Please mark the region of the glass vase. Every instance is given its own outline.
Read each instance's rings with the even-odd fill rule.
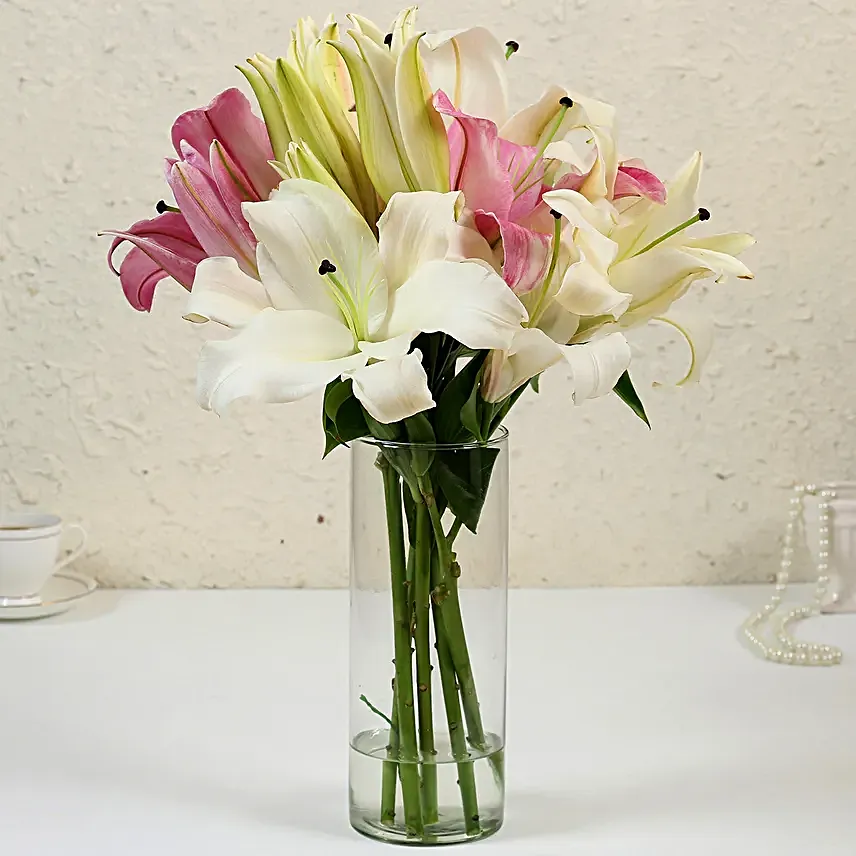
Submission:
[[[352,444],[350,670],[350,820],[357,832],[381,841],[414,845],[450,844],[482,839],[495,833],[503,823],[506,673],[508,501],[508,434],[502,429],[495,439],[483,444],[425,445],[365,439]]]

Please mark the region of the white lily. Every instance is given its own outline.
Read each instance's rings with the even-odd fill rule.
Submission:
[[[550,264],[542,285],[520,297],[529,315],[528,327],[517,332],[511,347],[505,352],[494,352],[488,361],[483,395],[489,401],[501,401],[535,376],[563,361],[570,365],[572,378],[572,398],[577,405],[588,399],[609,394],[630,362],[630,351],[625,336],[616,332],[581,343],[571,343],[583,317],[607,314],[618,319],[630,303],[630,295],[619,293],[610,285],[605,272],[618,251],[616,245],[581,217],[574,221],[556,217]],[[603,223],[603,217],[583,197],[579,198],[590,207],[589,216]]]
[[[434,406],[419,352],[409,350],[419,332],[444,332],[471,349],[507,349],[526,316],[523,306],[494,271],[479,262],[445,260],[455,241],[458,193],[420,192],[393,196],[379,223],[379,242],[363,219],[339,193],[314,182],[298,179],[284,182],[266,202],[244,204],[243,211],[257,239],[260,282],[242,273],[232,259],[212,258],[199,264],[185,316],[194,321],[214,320],[237,331],[232,339],[205,344],[198,369],[198,397],[203,407],[220,411],[235,399],[248,396],[269,402],[289,402],[308,396],[339,376],[352,377],[354,393],[374,419],[390,424]]]
[[[694,330],[698,325],[670,321],[668,312],[673,303],[682,297],[696,281],[706,278],[720,280],[730,274],[742,279],[753,279],[753,273],[734,256],[755,243],[750,235],[739,233],[723,234],[700,238],[689,237],[685,230],[699,220],[706,220],[710,214],[697,206],[697,194],[702,168],[702,156],[697,152],[668,186],[668,196],[665,205],[639,198],[619,212],[604,202],[594,205],[573,190],[557,190],[544,194],[545,202],[579,227],[582,240],[594,241],[602,247],[610,246],[611,259],[600,255],[601,287],[605,284],[617,293],[631,296],[629,304],[619,318],[607,311],[580,319],[573,341],[583,342],[604,331],[629,329],[654,320],[667,322],[686,336],[693,354],[692,364],[681,383],[698,380],[703,359],[709,348],[700,344],[708,338],[708,332],[699,328],[700,346],[694,346]],[[567,294],[557,299],[571,310],[572,305]]]

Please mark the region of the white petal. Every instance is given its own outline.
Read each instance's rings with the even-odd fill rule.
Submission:
[[[445,259],[456,228],[455,217],[456,206],[461,194],[457,192],[441,193],[423,191],[410,193],[398,193],[393,196],[378,223],[380,256],[390,289],[395,289],[406,281],[419,267],[430,261]]]
[[[666,183],[667,199],[665,205],[650,204],[639,207],[647,221],[644,229],[634,243],[632,251],[637,251],[694,216],[698,210],[697,194],[702,172],[702,155],[697,151],[672,181]],[[676,238],[681,242],[686,238],[682,233]]]
[[[424,265],[390,297],[392,303],[382,338],[391,338],[405,333],[422,332],[444,332],[472,349],[509,349],[514,334],[527,317],[526,310],[501,277],[481,263],[473,261],[457,262],[435,261]]]
[[[196,322],[213,321],[232,328],[242,328],[263,309],[271,305],[264,288],[260,282],[241,271],[235,259],[228,257],[210,257],[200,262],[195,273],[193,288],[189,297],[184,318]]]
[[[411,354],[375,363],[348,373],[353,379],[353,392],[371,416],[379,422],[386,424],[400,421],[435,406],[427,381],[427,376],[421,362],[422,356],[419,350],[414,350]]]
[[[583,344],[571,345],[563,348],[565,357],[571,368],[574,387],[573,396],[574,403],[578,405],[590,398],[600,397],[611,392],[624,371],[628,368],[631,358],[630,348],[624,336],[619,333],[613,333],[606,336]]]
[[[359,341],[358,346],[359,350],[371,358],[379,360],[384,360],[404,356],[409,352],[411,343],[414,337],[414,333],[405,333],[390,339],[374,342]]]
[[[510,348],[506,351],[493,351],[486,365],[483,395],[488,402],[502,401],[529,380],[562,360],[564,349],[538,328],[524,329],[517,332]]]
[[[226,341],[210,342],[204,346],[199,362],[197,380],[197,396],[202,407],[220,412],[231,402],[239,398],[252,397],[262,401],[276,403],[293,401],[310,395],[344,372],[365,364],[367,356],[354,352],[354,340],[347,328],[324,314],[310,310],[279,311],[269,308],[263,310],[234,337]]]
[[[614,224],[615,211],[609,203],[594,204],[577,191],[562,189],[546,192],[543,197],[544,201],[552,208],[560,213],[574,226],[590,232],[595,231],[604,236],[608,235]]]
[[[499,126],[506,122],[508,93],[506,50],[490,31],[482,27],[476,27],[467,30],[428,34],[423,41],[430,49],[424,58],[432,91],[443,90],[457,108],[468,115],[491,120]]]
[[[687,384],[698,383],[701,377],[702,368],[712,350],[713,342],[713,326],[709,318],[700,314],[684,310],[673,309],[668,316],[659,317],[654,320],[671,326],[683,336],[690,348],[691,358],[689,369],[683,378],[677,382],[678,386]]]
[[[316,182],[298,179],[283,182],[267,202],[244,203],[243,210],[254,233],[270,255],[282,280],[297,296],[303,306],[323,312],[335,318],[343,318],[339,304],[332,295],[335,290],[327,278],[319,274],[319,266],[325,258],[336,266],[338,280],[343,283],[364,315],[378,324],[386,309],[386,288],[376,242],[366,222],[340,194]]]
[[[741,262],[728,255],[708,250],[661,245],[653,250],[615,264],[610,271],[610,281],[617,290],[633,294],[633,299],[630,308],[621,319],[622,326],[635,325],[667,312],[673,302],[683,296],[695,281],[710,277],[719,278],[729,273],[746,278],[751,278],[752,274]]]
[[[711,250],[733,256],[737,256],[756,243],[755,237],[745,233],[725,233],[703,237],[687,238],[682,242],[688,247]]]
[[[521,145],[537,146],[543,133],[550,123],[556,117],[560,107],[559,100],[568,95],[567,91],[555,85],[549,87],[538,101],[515,114],[508,121],[501,129],[500,136],[508,141]]]
[[[263,286],[268,296],[269,301],[273,308],[280,310],[305,308],[287,282],[284,280],[264,244],[258,243],[256,255],[257,265]]]
[[[632,301],[632,295],[617,291],[610,283],[608,278],[587,261],[586,256],[581,253],[580,259],[569,267],[563,279],[562,284],[555,298],[566,310],[579,316],[612,315],[616,320],[626,311]]]

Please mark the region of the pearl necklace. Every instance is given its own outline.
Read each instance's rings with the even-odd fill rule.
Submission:
[[[744,622],[742,632],[749,644],[766,660],[787,665],[824,666],[839,665],[842,659],[842,651],[837,647],[797,641],[789,632],[790,626],[798,621],[817,616],[820,612],[829,588],[830,524],[831,501],[837,496],[834,486],[819,488],[814,485],[796,485],[790,501],[789,516],[783,545],[779,571],[776,576],[774,593],[768,603]],[[817,582],[813,599],[810,604],[791,609],[780,617],[775,635],[779,647],[769,646],[764,639],[765,627],[773,622],[787,588],[794,552],[795,534],[799,528],[805,537],[804,503],[806,495],[818,496],[819,550],[817,556]]]

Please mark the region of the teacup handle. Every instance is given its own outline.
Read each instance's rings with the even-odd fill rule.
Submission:
[[[74,561],[84,552],[87,542],[87,534],[85,529],[79,524],[72,523],[66,525],[63,531],[76,530],[79,534],[80,538],[80,542],[78,546],[56,564],[55,570],[61,570]]]

